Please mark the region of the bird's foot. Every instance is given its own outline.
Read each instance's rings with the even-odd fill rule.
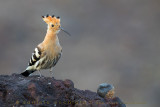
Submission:
[[[41,71],[38,71],[39,75],[38,79],[39,78],[43,77],[42,76],[40,72]]]
[[[52,77],[54,77],[53,71],[50,71],[51,78]]]

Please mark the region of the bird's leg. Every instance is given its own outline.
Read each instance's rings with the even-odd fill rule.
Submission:
[[[50,74],[53,76],[51,77],[55,76],[53,74],[53,68],[54,67],[50,68]]]
[[[42,76],[39,69],[38,72],[40,77]]]

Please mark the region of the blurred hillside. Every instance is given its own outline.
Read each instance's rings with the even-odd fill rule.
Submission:
[[[113,84],[115,87],[117,96],[119,96],[124,102],[129,103],[126,107],[146,107],[157,106],[160,94],[159,90],[160,86],[160,71],[159,73],[160,65],[160,50],[159,48],[160,44],[159,39],[160,41],[160,1],[158,0],[84,0],[13,0],[0,0],[0,51],[1,49],[0,62],[1,74],[10,74],[23,71],[26,67],[33,51],[37,44],[41,42],[45,35],[47,27],[40,17],[43,15],[50,14],[54,14],[61,17],[61,21],[62,27],[72,34],[72,37],[67,37],[65,33],[61,32],[59,34],[60,42],[63,48],[63,53],[62,57],[54,69],[55,79],[71,79],[75,83],[75,87],[82,89],[89,87],[89,90],[95,91],[100,83],[105,82]],[[49,76],[49,72],[44,73],[42,70],[42,75]]]

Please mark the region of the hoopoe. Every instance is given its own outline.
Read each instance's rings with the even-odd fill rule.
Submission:
[[[48,27],[46,35],[42,43],[40,43],[35,49],[33,54],[32,52],[32,57],[31,57],[27,67],[25,71],[21,73],[22,75],[27,77],[28,76],[32,73],[36,71],[38,71],[42,69],[50,69],[51,73],[52,71],[52,67],[54,67],[57,63],[61,56],[62,52],[62,48],[59,42],[58,36],[57,35],[59,32],[61,30],[67,33],[68,35],[68,32],[64,31],[61,27],[60,21],[60,17],[51,16],[49,15],[45,15],[47,16],[42,16],[43,20],[47,23]],[[41,77],[41,74],[40,75]]]

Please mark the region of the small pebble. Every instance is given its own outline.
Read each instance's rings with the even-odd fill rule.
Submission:
[[[103,84],[100,84],[97,90],[98,95],[103,98],[105,98],[106,94],[110,91],[114,89],[114,86],[110,84],[105,83],[101,83]]]

